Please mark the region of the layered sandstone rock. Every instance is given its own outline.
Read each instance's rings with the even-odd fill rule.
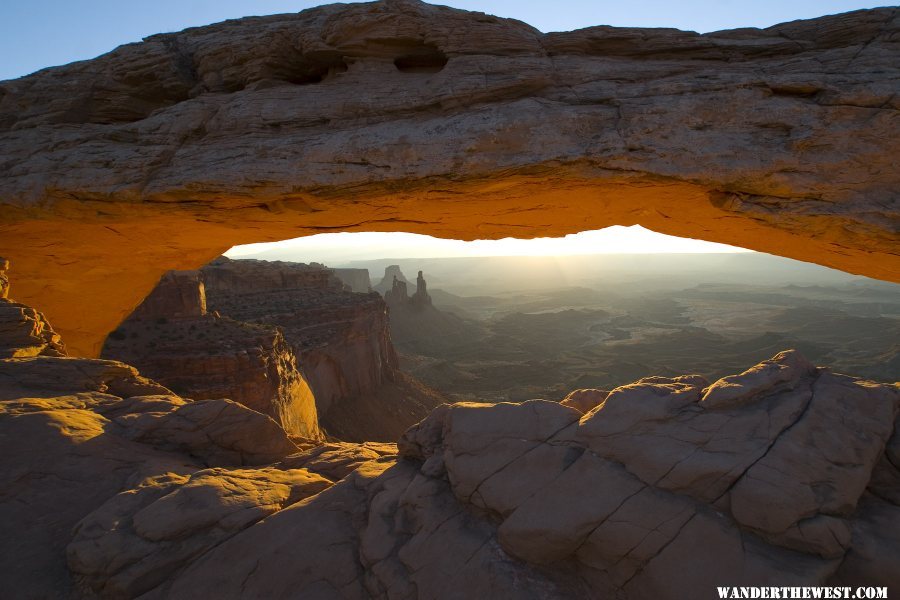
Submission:
[[[197,400],[228,398],[273,418],[291,435],[313,440],[321,438],[314,395],[298,366],[296,355],[279,330],[272,326],[245,323],[207,313],[205,288],[198,271],[180,271],[166,274],[148,297],[128,319],[108,337],[101,355],[136,366],[141,372],[184,396]]]
[[[198,268],[231,246],[326,231],[403,230],[461,239],[548,236],[612,225],[640,224],[665,233],[728,243],[900,282],[900,260],[896,251],[898,172],[891,160],[898,154],[899,9],[888,7],[783,24],[761,30],[749,28],[700,35],[676,30],[594,27],[546,35],[520,22],[406,0],[374,3],[323,6],[297,14],[245,19],[155,36],[89,61],[49,69],[0,85],[0,224],[0,253],[33,277],[18,284],[20,300],[41,306],[78,353],[98,353],[103,337],[127,315],[166,270]]]
[[[188,401],[140,375],[133,367],[114,361],[53,356],[32,356],[0,359],[0,469],[0,519],[4,524],[0,553],[6,558],[0,568],[5,598],[133,598],[167,581],[183,566],[259,520],[318,493],[357,468],[391,459],[397,448],[387,445],[334,444],[301,451],[273,419],[228,400]],[[0,329],[0,346],[16,348],[18,338]]]
[[[896,586],[899,582],[891,566],[900,532],[900,504],[885,498],[885,480],[900,474],[885,456],[892,456],[900,389],[815,369],[795,352],[785,352],[743,374],[710,385],[700,377],[650,378],[617,389],[587,414],[557,403],[537,400],[519,404],[458,404],[441,407],[405,435],[398,446],[404,459],[391,467],[365,468],[307,502],[277,514],[215,548],[150,596],[191,595],[203,590],[220,597],[300,595],[353,598],[387,597],[622,598],[683,598],[686,589],[697,598],[715,598],[717,585],[823,585],[835,583]],[[304,534],[317,541],[302,554],[290,554],[291,541]],[[732,389],[726,401],[719,390]],[[220,565],[231,565],[224,577]]]
[[[8,259],[0,257],[0,299],[4,299],[8,297],[10,285],[9,279],[7,272],[10,266]]]
[[[244,323],[278,326],[298,359],[298,363],[313,392],[320,420],[330,434],[352,441],[394,441],[410,425],[423,418],[443,398],[400,372],[397,356],[391,338],[385,301],[376,293],[360,294],[347,291],[331,271],[321,265],[244,260],[218,259],[202,269],[210,309]]]
[[[153,290],[141,303],[131,316],[140,319],[165,319],[171,317],[179,318],[184,317],[200,317],[207,314],[205,289],[198,270],[188,271],[170,271],[164,274]]]
[[[20,304],[6,298],[0,298],[0,358],[22,357],[43,355],[52,356],[62,356],[66,355],[65,347],[59,335],[55,332],[47,321],[43,314],[26,305]]]
[[[209,308],[242,322],[267,324],[279,326],[299,358],[301,366],[313,390],[319,412],[324,415],[338,401],[371,393],[395,378],[398,368],[396,354],[391,343],[385,304],[377,294],[364,295],[343,291],[341,283],[324,267],[311,265],[260,261],[234,261],[220,259],[201,269],[207,288]]]

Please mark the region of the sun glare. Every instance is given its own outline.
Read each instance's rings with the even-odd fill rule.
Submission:
[[[604,254],[711,253],[750,252],[745,249],[709,242],[660,234],[638,226],[613,226],[601,230],[587,231],[558,238],[479,240],[471,241],[449,240],[419,234],[370,232],[321,234],[275,242],[236,246],[225,254],[234,258],[260,255],[275,258],[332,262],[399,257],[416,258],[499,256],[558,256]]]

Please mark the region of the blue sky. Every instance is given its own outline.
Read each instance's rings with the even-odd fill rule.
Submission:
[[[94,57],[122,44],[137,41],[149,35],[245,16],[295,12],[322,3],[296,0],[155,0],[147,3],[128,0],[1,0],[0,5],[0,80],[18,77],[46,67]],[[704,32],[744,26],[764,27],[781,22],[879,6],[885,3],[848,0],[647,0],[635,1],[608,0],[451,0],[443,4],[523,20],[543,31],[569,30],[594,25],[674,27]]]

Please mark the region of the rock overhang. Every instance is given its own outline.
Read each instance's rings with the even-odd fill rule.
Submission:
[[[142,299],[165,269],[198,267],[233,245],[329,231],[408,231],[461,239],[550,236],[613,225],[640,224],[659,232],[728,243],[900,282],[900,200],[896,165],[900,76],[900,8],[881,8],[755,29],[698,34],[673,30],[597,27],[548,35],[517,21],[403,0],[321,7],[296,14],[243,19],[148,38],[90,61],[49,69],[0,85],[0,224],[4,228],[0,250],[26,278],[16,278],[15,298],[42,306],[76,352],[96,354],[104,336]]]

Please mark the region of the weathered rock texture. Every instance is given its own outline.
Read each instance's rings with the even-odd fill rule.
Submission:
[[[377,293],[358,294],[345,290],[341,281],[322,265],[220,258],[201,269],[210,309],[243,323],[277,326],[284,334],[313,393],[320,421],[331,434],[350,441],[395,441],[407,427],[425,417],[443,398],[401,372],[391,338],[386,303]]]
[[[584,414],[561,404],[539,400],[518,404],[461,404],[442,407],[400,439],[400,463],[362,469],[318,496],[277,514],[224,542],[158,589],[149,597],[188,596],[204,591],[223,598],[284,596],[361,598],[683,598],[687,589],[696,598],[715,598],[717,585],[897,585],[900,581],[892,567],[900,534],[900,507],[889,483],[900,475],[890,458],[897,439],[895,420],[900,404],[900,390],[816,369],[795,352],[786,352],[740,375],[709,385],[699,377],[650,378],[613,390],[600,405]],[[304,552],[293,552],[298,539],[305,539]]]
[[[134,365],[143,373],[182,395],[196,400],[228,398],[273,418],[291,435],[314,440],[321,438],[314,395],[298,366],[296,356],[278,328],[272,326],[244,323],[206,312],[205,290],[198,271],[168,272],[135,312],[107,338],[101,356]]]
[[[0,299],[4,299],[8,297],[10,285],[9,279],[7,272],[10,266],[7,258],[0,257]]]
[[[0,298],[0,358],[28,357],[41,355],[48,356],[66,356],[66,350],[60,336],[53,329],[41,313],[28,306],[17,303],[7,298]]]
[[[302,367],[313,389],[319,409],[324,415],[336,401],[371,392],[393,379],[398,369],[397,356],[391,343],[385,304],[377,294],[362,295],[342,290],[342,284],[325,268],[306,264],[245,260],[234,261],[222,258],[201,269],[206,283],[210,308],[242,322],[261,323],[279,326],[299,356]]]
[[[135,310],[132,316],[139,319],[196,317],[200,317],[207,314],[205,287],[201,280],[199,271],[190,270],[188,271],[170,271],[164,274],[152,291]]]
[[[869,382],[815,368],[795,351],[786,351],[738,375],[709,384],[701,376],[651,377],[606,392],[585,390],[568,398],[580,410],[555,402],[443,405],[405,433],[398,444],[329,444],[299,448],[273,419],[228,400],[186,401],[121,362],[44,356],[0,359],[0,515],[5,527],[0,546],[5,597],[18,598],[399,598],[671,599],[715,597],[719,585],[900,585],[896,565],[900,543],[900,386]]]
[[[197,268],[233,245],[328,231],[356,230],[411,231],[461,239],[558,235],[616,224],[639,224],[665,233],[733,244],[900,282],[900,254],[897,250],[900,121],[897,117],[900,70],[900,8],[881,8],[755,29],[698,34],[668,29],[619,29],[602,26],[546,35],[520,22],[405,0],[324,6],[297,14],[245,19],[151,37],[89,61],[49,69],[0,85],[1,253],[34,277],[17,285],[19,299],[40,304],[78,353],[98,354],[104,336],[128,314],[166,270]]]
[[[273,419],[229,400],[188,401],[140,375],[133,367],[114,361],[48,356],[30,356],[22,358],[0,358],[0,504],[0,520],[5,525],[0,545],[3,598],[133,598],[167,581],[185,564],[267,516],[319,493],[357,468],[391,459],[397,447],[385,444],[334,444],[301,450]],[[13,348],[19,339],[0,328],[0,344]]]

